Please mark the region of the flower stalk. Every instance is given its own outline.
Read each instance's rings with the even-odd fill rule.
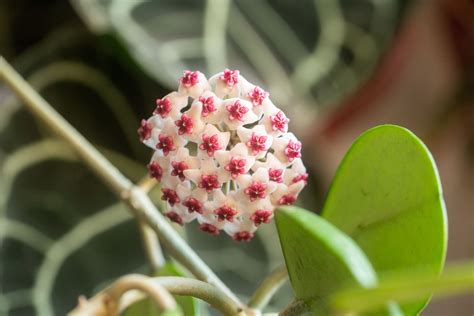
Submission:
[[[281,288],[288,278],[288,274],[286,266],[280,266],[274,270],[265,278],[257,289],[252,296],[248,304],[249,307],[254,309],[263,310],[267,305],[275,293]]]

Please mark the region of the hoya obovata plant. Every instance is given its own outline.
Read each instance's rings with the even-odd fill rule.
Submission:
[[[201,72],[187,70],[179,81],[179,90],[159,99],[152,117],[142,121],[139,130],[141,140],[155,151],[148,166],[150,175],[159,182],[166,205],[161,211],[172,221],[181,224],[197,219],[202,230],[215,234],[223,230],[233,238],[242,241],[250,240],[259,226],[269,222],[274,215],[286,265],[267,276],[246,304],[226,286],[174,230],[162,216],[142,187],[130,182],[48,105],[4,60],[0,59],[0,76],[24,102],[26,106],[75,150],[89,167],[96,172],[113,191],[130,206],[145,231],[144,238],[149,241],[150,234],[145,229],[152,229],[174,259],[190,271],[195,277],[186,277],[172,260],[149,276],[130,275],[120,278],[88,300],[83,297],[70,315],[116,315],[122,313],[128,316],[165,314],[170,315],[198,315],[200,310],[195,298],[200,298],[225,315],[257,315],[261,313],[288,273],[295,298],[279,314],[284,315],[417,315],[424,307],[433,291],[459,291],[474,287],[473,265],[450,268],[441,278],[437,278],[443,267],[446,250],[446,217],[440,182],[435,164],[426,146],[410,131],[394,125],[382,125],[366,131],[353,144],[341,163],[328,193],[320,215],[291,205],[305,185],[308,176],[301,160],[301,143],[287,130],[289,119],[270,101],[268,92],[249,83],[236,71],[226,70],[206,80]],[[154,300],[143,300],[131,289],[139,289]],[[151,254],[158,243],[145,242]],[[120,299],[125,293],[130,294],[125,301]]]

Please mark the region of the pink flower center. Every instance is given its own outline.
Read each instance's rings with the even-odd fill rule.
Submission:
[[[249,196],[249,197],[251,201],[255,201],[257,199],[262,199],[266,197],[266,188],[267,188],[266,184],[258,182],[254,182],[243,191]]]
[[[188,212],[191,213],[195,212],[201,214],[203,213],[203,204],[198,200],[194,198],[190,197],[183,202],[183,205],[188,208]]]
[[[191,87],[195,85],[199,82],[199,71],[193,71],[188,70],[184,71],[183,75],[179,80],[181,84],[182,84],[187,88]]]
[[[235,179],[239,174],[244,174],[245,172],[246,160],[233,157],[230,161],[229,164],[224,167],[225,170],[231,173],[231,177]]]
[[[204,117],[207,117],[208,115],[216,110],[214,102],[214,98],[211,96],[206,98],[204,97],[199,97],[199,100],[202,104],[202,111],[201,115]]]
[[[234,209],[226,205],[223,206],[218,208],[213,212],[217,215],[218,221],[224,221],[226,220],[230,222],[233,222],[234,217],[238,212]]]
[[[211,157],[213,156],[215,151],[221,149],[221,148],[218,141],[218,134],[210,136],[211,135],[204,135],[202,136],[202,140],[203,142],[198,146],[202,150],[207,151],[208,156]]]
[[[250,140],[246,142],[247,147],[251,150],[254,155],[258,154],[260,151],[264,151],[267,150],[266,146],[267,136],[263,135],[259,136],[254,133],[252,133]]]
[[[181,181],[184,181],[185,179],[184,170],[188,169],[188,165],[183,161],[177,162],[179,161],[172,161],[171,164],[173,168],[172,172],[171,170],[171,175],[174,176],[178,176]]]
[[[148,165],[148,169],[151,177],[157,179],[155,180],[161,181],[163,174],[163,170],[159,164],[155,161],[153,161]]]
[[[166,97],[162,99],[156,99],[156,107],[153,113],[155,115],[159,115],[163,118],[167,117],[171,110],[172,109],[172,105],[170,99],[167,97]]]
[[[180,215],[173,211],[171,211],[164,214],[164,215],[173,222],[174,222],[180,225],[183,225],[183,220]]]
[[[226,83],[227,86],[232,87],[238,83],[239,79],[239,70],[233,70],[225,69],[223,73],[219,78]]]
[[[248,231],[240,231],[242,232],[238,232],[233,235],[232,238],[237,241],[243,242],[248,242],[253,238],[254,234]]]
[[[282,183],[283,182],[283,178],[282,175],[284,171],[283,169],[269,168],[268,172],[270,180],[278,183]]]
[[[296,201],[296,197],[294,195],[288,194],[286,195],[285,195],[278,200],[278,204],[281,205],[291,205]]]
[[[296,183],[300,181],[304,181],[305,184],[307,184],[308,180],[308,175],[309,177],[308,173],[302,173],[296,176],[292,179],[292,183]]]
[[[168,155],[170,151],[172,151],[176,149],[172,138],[171,136],[161,135],[160,133],[159,137],[159,141],[157,145],[156,146],[157,149],[161,149],[162,150],[164,155],[166,156]]]
[[[171,206],[174,206],[175,204],[180,202],[180,200],[175,190],[174,190],[167,188],[162,188],[161,190],[163,194],[162,195],[161,199],[168,202]]]
[[[289,120],[282,111],[280,111],[275,115],[270,115],[269,117],[271,121],[273,131],[277,131],[278,130],[281,132],[285,133],[287,129],[287,125],[289,121]]]
[[[289,140],[289,142],[286,147],[285,146],[284,152],[290,162],[297,158],[300,158],[301,156],[301,143],[298,141]]]
[[[243,121],[244,116],[249,110],[249,109],[241,104],[240,100],[236,100],[233,104],[227,105],[226,108],[229,113],[229,120],[234,121],[232,120],[236,120]]]
[[[187,133],[185,134],[190,134],[192,133],[194,124],[193,121],[187,114],[183,113],[180,120],[176,120],[175,123],[175,124],[178,128],[178,134],[181,135]]]
[[[199,188],[203,188],[204,189],[209,193],[213,191],[215,189],[217,189],[221,187],[221,184],[219,183],[216,175],[203,175],[201,176],[201,180],[199,183]]]
[[[272,215],[273,214],[272,211],[263,209],[261,210],[257,210],[252,216],[251,214],[250,220],[252,220],[256,226],[258,226],[263,223],[269,223]]]
[[[252,91],[248,93],[250,100],[251,98],[252,103],[254,106],[258,106],[261,105],[264,99],[269,96],[269,93],[260,88],[261,87],[256,86]]]
[[[140,123],[140,126],[137,131],[139,135],[140,139],[141,143],[142,142],[149,139],[151,137],[152,129],[152,125],[145,120],[143,118]]]
[[[205,223],[201,223],[199,227],[200,230],[208,233],[212,235],[219,235],[219,229],[215,226],[211,224]]]

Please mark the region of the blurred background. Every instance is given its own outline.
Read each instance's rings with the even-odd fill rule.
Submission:
[[[332,177],[342,157],[354,139],[366,129],[382,123],[400,124],[414,131],[430,148],[438,165],[445,194],[449,221],[448,262],[474,258],[474,2],[467,0],[363,0],[359,1],[341,0],[292,1],[274,0],[142,1],[136,0],[0,0],[0,53],[17,68],[46,99],[130,178],[137,181],[145,175],[150,153],[137,139],[136,131],[140,118],[150,116],[155,100],[176,87],[177,80],[185,69],[197,69],[209,75],[227,68],[238,68],[244,76],[269,90],[272,100],[291,117],[290,127],[303,141],[305,165],[310,169],[310,186],[304,191],[300,204],[316,212],[320,209]],[[135,271],[146,272],[147,266],[136,223],[101,182],[81,164],[67,146],[55,139],[46,127],[34,120],[7,89],[0,85],[0,315],[63,315],[73,307],[80,294],[90,295],[118,276]],[[283,261],[272,223],[261,229],[252,243],[237,244],[224,236],[216,238],[197,232],[193,224],[186,228],[189,241],[215,271],[243,297],[250,295],[264,275]],[[474,315],[474,297],[467,295],[431,302],[422,315]],[[277,310],[289,301],[291,291],[287,285],[272,302],[272,309]]]

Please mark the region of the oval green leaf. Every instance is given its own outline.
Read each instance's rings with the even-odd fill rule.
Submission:
[[[360,136],[354,143],[341,163],[331,186],[323,209],[322,216],[354,239],[364,251],[378,274],[403,270],[428,270],[435,276],[441,271],[445,258],[447,237],[446,218],[440,181],[434,161],[426,146],[412,133],[404,128],[392,125],[383,125],[369,130]],[[401,306],[407,315],[416,315],[428,303],[429,297]]]
[[[371,288],[377,285],[376,275],[370,263],[364,254],[353,240],[324,219],[308,211],[295,207],[281,207],[276,212],[276,222],[282,248],[290,279],[296,298],[305,301],[314,315],[328,315],[330,308],[328,302],[331,295],[342,289],[353,286],[359,286],[363,288]],[[391,306],[390,311],[378,313],[378,315],[399,315],[397,306]]]

